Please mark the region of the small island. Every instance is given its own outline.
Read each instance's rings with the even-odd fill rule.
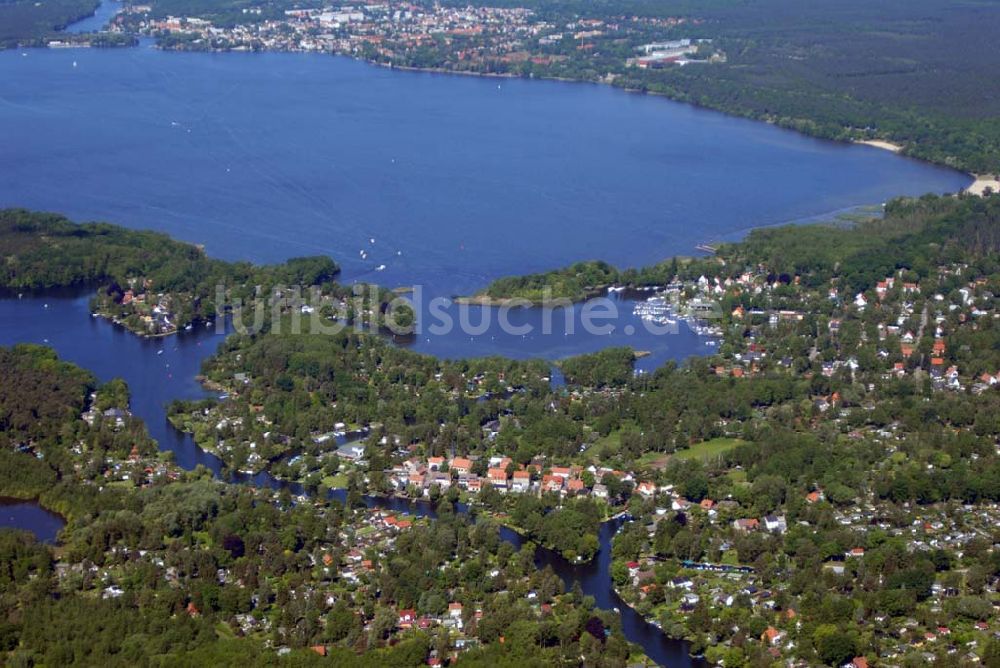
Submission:
[[[500,306],[517,302],[541,305],[555,301],[570,302],[578,302],[603,293],[607,287],[614,284],[619,278],[619,273],[613,266],[601,261],[578,262],[566,268],[535,274],[508,277],[495,280],[482,291],[473,296],[456,300],[460,303],[468,303],[489,306]]]

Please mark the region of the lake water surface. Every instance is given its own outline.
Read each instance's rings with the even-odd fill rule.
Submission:
[[[76,22],[66,27],[65,32],[73,34],[96,32],[104,30],[108,24],[122,8],[122,3],[118,0],[103,0],[93,15],[89,17]]]
[[[59,532],[65,524],[63,518],[56,514],[42,508],[36,502],[18,500],[0,496],[0,528],[10,528],[31,531],[41,541],[47,543],[54,543]]]
[[[546,270],[584,259],[603,259],[620,266],[642,266],[753,227],[803,219],[881,202],[895,195],[957,191],[972,181],[967,176],[869,147],[842,145],[652,97],[589,84],[495,79],[393,71],[338,57],[303,54],[205,54],[160,52],[145,45],[135,48],[9,51],[0,53],[0,161],[0,204],[63,212],[76,219],[99,219],[139,228],[153,228],[204,246],[212,256],[274,262],[302,254],[329,254],[345,267],[345,279],[366,278],[390,286],[420,284],[433,295],[469,294],[499,276]]]

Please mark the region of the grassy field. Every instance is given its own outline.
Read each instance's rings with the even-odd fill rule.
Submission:
[[[637,468],[650,468],[657,469],[663,467],[672,455],[660,452],[647,452],[638,458],[635,463]]]
[[[609,448],[616,451],[621,445],[621,438],[622,432],[617,430],[597,439],[588,449],[587,454],[599,452],[601,448]]]
[[[324,485],[331,489],[339,489],[346,488],[348,481],[347,474],[339,473],[332,476],[325,476],[322,481]]]
[[[696,459],[704,461],[716,458],[746,442],[736,438],[717,438],[692,445],[689,449],[677,451],[673,456],[680,459],[687,460]]]
[[[693,460],[708,461],[719,457],[725,453],[746,442],[736,438],[717,438],[694,444],[689,448],[672,453],[648,452],[637,459],[635,463],[637,468],[643,468],[658,469],[664,467],[671,458],[675,458],[683,460]]]

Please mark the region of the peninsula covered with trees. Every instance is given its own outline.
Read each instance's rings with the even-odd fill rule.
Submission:
[[[230,262],[209,258],[202,249],[155,232],[133,230],[104,223],[77,224],[59,215],[8,209],[0,211],[0,248],[4,249],[0,265],[0,290],[15,294],[52,288],[96,288],[93,306],[95,313],[119,323],[135,333],[148,336],[170,334],[198,323],[209,323],[227,312],[233,304],[242,304],[248,312],[257,303],[266,303],[268,318],[277,310],[281,312],[298,309],[302,314],[318,308],[350,325],[360,318],[377,327],[384,322],[387,306],[395,295],[381,288],[353,290],[334,281],[340,269],[329,257],[296,257],[278,265],[255,266],[247,262]],[[413,312],[402,304],[390,315],[401,330],[413,324]]]

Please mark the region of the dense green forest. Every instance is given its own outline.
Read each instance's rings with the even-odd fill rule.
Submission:
[[[636,357],[635,353],[631,348],[623,347],[605,349],[595,353],[573,357],[563,360],[559,364],[566,381],[571,384],[598,388],[611,387],[620,387],[625,385],[633,378],[633,365]]]
[[[40,347],[26,345],[10,350],[0,348],[0,378],[6,379],[0,386],[0,449],[9,448],[57,434],[64,423],[82,412],[87,394],[95,386],[95,381],[90,374],[67,363],[59,361],[52,350]],[[15,378],[19,379],[18,383],[6,381]]]
[[[54,37],[57,31],[69,24],[91,15],[99,4],[96,0],[45,0],[45,2],[36,2],[32,0],[0,0],[0,49],[18,46],[31,46],[43,44],[46,40]]]
[[[919,199],[898,199],[888,203],[883,218],[854,225],[825,225],[771,228],[752,231],[744,242],[721,248],[718,254],[722,259],[737,266],[746,261],[763,261],[775,272],[799,276],[817,286],[835,278],[849,290],[858,291],[869,289],[879,280],[899,269],[911,270],[917,278],[930,276],[940,263],[972,260],[981,263],[983,272],[991,273],[1000,244],[1000,198],[965,197],[956,199],[927,196]]]
[[[254,281],[271,284],[311,285],[330,280],[340,270],[332,260],[320,257],[294,258],[281,265],[256,267],[248,263],[229,263],[208,258],[203,251],[191,244],[176,241],[161,233],[133,230],[105,223],[76,224],[59,215],[31,212],[21,209],[0,210],[0,245],[5,259],[0,269],[0,288],[17,289],[38,289],[112,282],[125,285],[130,278],[141,277],[148,279],[157,290],[173,292],[199,290],[210,284]]]

